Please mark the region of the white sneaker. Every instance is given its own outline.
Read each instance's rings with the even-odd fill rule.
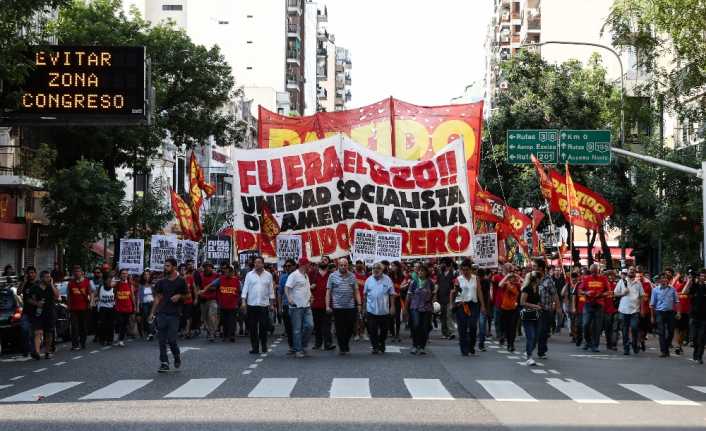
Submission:
[[[526,352],[522,354],[522,355],[525,360],[529,359],[527,354]]]
[[[366,335],[365,334],[364,339],[365,341],[369,341],[369,337]]]
[[[125,345],[123,341],[119,341],[118,344],[119,347],[125,347]]]
[[[526,365],[528,366],[532,366],[536,365],[536,362],[531,358],[530,358],[526,361]]]
[[[355,343],[356,342],[360,341],[360,336],[355,336],[354,339]]]

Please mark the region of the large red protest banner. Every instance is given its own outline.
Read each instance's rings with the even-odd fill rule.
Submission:
[[[363,147],[341,135],[299,146],[252,150],[235,150],[234,230],[238,251],[257,249],[263,256],[272,257],[276,254],[273,241],[262,234],[260,215],[264,205],[270,209],[283,233],[301,235],[305,255],[315,260],[324,255],[335,257],[349,254],[356,229],[400,233],[402,238],[402,257],[409,258],[436,256],[466,256],[470,254],[472,227],[471,208],[461,139],[448,144],[428,160],[420,161],[400,160]]]
[[[259,148],[277,148],[315,141],[338,133],[342,133],[364,147],[373,151],[407,160],[428,160],[448,144],[459,138],[463,138],[469,191],[472,197],[475,193],[477,172],[479,168],[483,102],[468,104],[450,105],[430,107],[411,104],[393,98],[389,98],[361,108],[336,112],[325,112],[303,117],[293,117],[283,116],[259,107]]]

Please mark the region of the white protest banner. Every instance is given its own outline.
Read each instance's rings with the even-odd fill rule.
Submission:
[[[151,240],[150,269],[154,271],[162,271],[165,262],[167,258],[176,258],[176,255],[178,239],[175,235],[152,235]]]
[[[399,233],[395,233],[377,232],[376,241],[376,245],[375,262],[379,262],[385,260],[389,262],[400,261],[402,257],[402,235]]]
[[[176,259],[178,264],[180,264],[184,262],[183,257],[183,240],[177,240],[177,245],[175,257]]]
[[[140,274],[143,272],[144,264],[144,239],[120,239],[120,257],[118,267],[120,269],[127,269],[130,274]]]
[[[351,252],[351,256],[354,263],[360,260],[364,262],[366,266],[370,266],[374,263],[376,255],[376,232],[370,230],[356,229]]]
[[[208,237],[206,243],[206,248],[205,259],[210,262],[216,267],[223,265],[231,262],[231,238],[228,236],[217,236],[215,237]]]
[[[302,240],[300,235],[290,234],[281,234],[276,236],[276,250],[278,261],[278,270],[283,270],[285,261],[288,259],[293,259],[296,263],[302,255]]]
[[[361,260],[368,266],[381,261],[386,260],[390,262],[401,260],[402,252],[402,235],[398,233],[381,232],[369,230],[356,229],[351,254],[354,262]]]
[[[276,242],[260,236],[260,218],[262,202],[266,202],[280,225],[281,234],[301,234],[305,255],[315,260],[320,256],[340,257],[350,254],[357,229],[399,233],[402,237],[402,258],[417,258],[451,256],[467,256],[471,254],[472,219],[463,141],[459,139],[451,143],[434,142],[435,154],[427,160],[415,161],[398,159],[361,146],[343,135],[337,135],[318,141],[278,148],[235,150],[234,235],[238,251],[258,249],[265,257],[276,257]]]
[[[475,234],[473,238],[473,261],[481,268],[498,268],[498,252],[497,233],[487,233],[485,234]]]
[[[183,261],[179,263],[185,263],[190,261],[197,262],[198,252],[198,242],[193,241],[189,240],[181,240],[182,248],[182,257]]]

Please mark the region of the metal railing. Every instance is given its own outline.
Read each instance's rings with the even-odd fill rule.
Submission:
[[[37,151],[29,148],[17,146],[0,146],[0,175],[4,175],[41,177],[42,175],[36,163]]]

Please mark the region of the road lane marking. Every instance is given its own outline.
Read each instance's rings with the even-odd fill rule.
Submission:
[[[46,384],[0,400],[0,402],[34,402],[66,390],[81,384],[83,382],[75,382],[57,382]]]
[[[330,398],[371,398],[370,386],[368,378],[333,378],[330,391]]]
[[[34,373],[38,373],[43,372],[47,370],[47,368],[41,368],[33,371]]]
[[[19,375],[21,376],[19,376],[14,377],[8,380],[12,381],[16,381],[21,379],[25,377],[24,375]]]
[[[242,373],[243,375],[247,375],[252,373],[252,370],[244,370]]]
[[[624,388],[636,393],[661,405],[699,406],[699,404],[671,392],[665,390],[654,385],[648,384],[619,384]]]
[[[111,346],[104,346],[106,347],[102,347],[101,350],[103,350],[103,351],[111,349]]]
[[[0,390],[10,387],[14,386],[13,384],[10,384],[6,385],[0,385]]]
[[[511,356],[507,356],[507,358],[513,360],[517,360],[521,358],[519,356],[509,355]]]
[[[267,357],[269,355],[266,353],[264,353],[259,356],[263,357]]]
[[[166,395],[165,398],[203,398],[205,397],[225,382],[226,378],[207,378],[203,379],[191,379],[181,386],[172,392]]]
[[[538,369],[531,369],[531,372],[535,374],[547,374],[547,371]]]
[[[111,399],[119,399],[143,387],[153,381],[150,379],[148,380],[118,380],[79,399],[82,400]]]
[[[694,390],[699,392],[706,393],[706,386],[690,386],[688,387]]]
[[[99,350],[92,350],[94,351],[90,351],[89,354],[94,354],[99,353]]]
[[[551,370],[548,371],[552,374],[560,374],[560,372],[556,370],[551,369]]]
[[[289,398],[293,389],[297,382],[298,378],[262,378],[255,387],[248,395],[249,398]]]
[[[248,368],[253,369],[254,369],[258,367],[258,364],[250,364],[248,367]]]
[[[499,350],[496,352],[500,354],[504,354],[506,355],[510,354],[510,352],[506,350]]]
[[[406,387],[413,399],[430,400],[453,400],[454,398],[446,389],[439,379],[419,379],[405,378],[404,381]]]
[[[522,388],[513,382],[508,380],[476,380],[496,401],[521,402],[537,402],[538,400],[533,397]]]
[[[256,363],[260,363],[264,360],[261,358],[257,359],[255,361]]]
[[[71,359],[73,360],[77,360],[82,358],[84,356],[78,355],[80,356],[76,356]]]
[[[59,366],[63,365],[67,363],[66,361],[63,361],[59,362],[53,365],[55,366]]]
[[[563,380],[558,378],[548,378],[547,383],[570,398],[574,401],[580,403],[607,404],[617,404],[618,402],[610,398],[588,386],[580,382],[570,379]]]

